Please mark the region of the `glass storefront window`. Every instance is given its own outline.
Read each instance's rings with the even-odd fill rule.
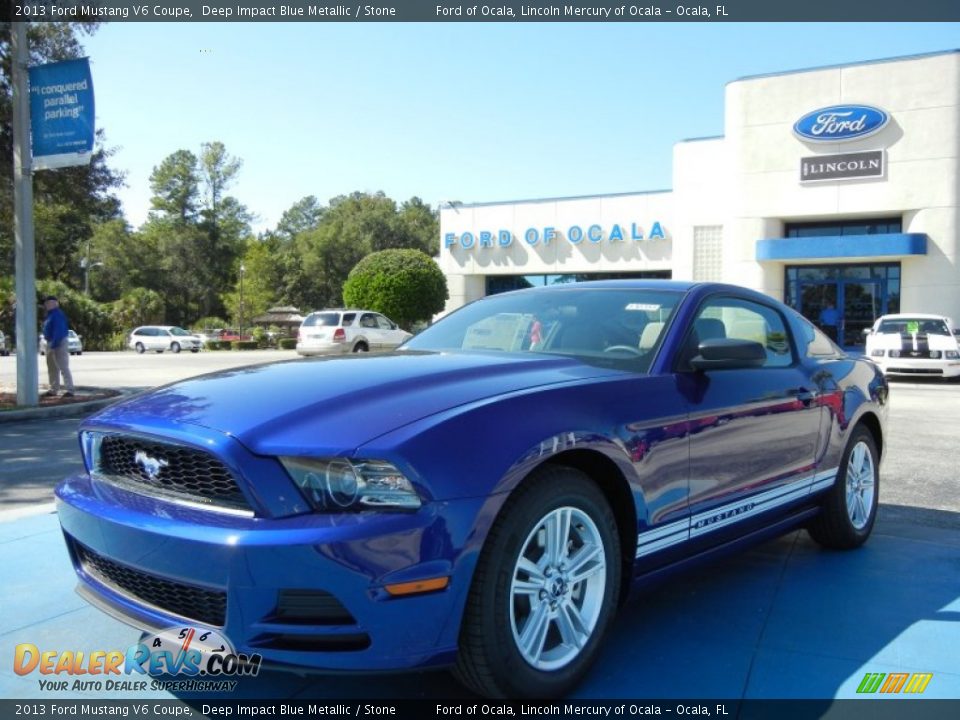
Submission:
[[[785,236],[791,238],[862,235],[902,233],[902,220],[899,216],[889,218],[867,219],[840,221],[785,223]]]
[[[649,271],[630,273],[591,273],[569,274],[529,275],[492,275],[486,277],[486,295],[494,295],[505,292],[533,287],[549,286],[561,284],[599,280],[622,279],[671,279],[672,271],[664,271]]]

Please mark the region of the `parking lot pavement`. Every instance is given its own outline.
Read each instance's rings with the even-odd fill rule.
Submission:
[[[933,673],[924,698],[960,698],[960,672],[955,659],[960,640],[960,534],[931,524],[921,514],[939,511],[915,510],[901,521],[881,518],[869,543],[857,552],[821,551],[801,530],[745,553],[645,589],[622,610],[597,664],[575,698],[779,699],[784,698],[830,699],[855,697],[865,673]],[[173,697],[164,691],[125,692],[41,691],[38,672],[19,677],[10,662],[18,643],[32,643],[42,650],[125,650],[139,640],[139,633],[89,606],[73,592],[74,578],[54,513],[46,513],[0,523],[0,563],[5,576],[3,624],[0,638],[0,697],[23,699],[87,698],[134,699]],[[177,694],[181,699],[450,698],[466,694],[445,672],[368,676],[299,675],[266,670],[257,677],[242,679],[234,694]]]

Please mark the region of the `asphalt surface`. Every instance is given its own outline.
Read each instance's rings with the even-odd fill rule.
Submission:
[[[852,553],[823,552],[801,530],[747,552],[643,590],[623,610],[595,668],[574,696],[580,698],[682,698],[687,699],[854,698],[865,673],[915,672],[934,673],[924,698],[960,698],[960,668],[957,664],[960,628],[960,495],[957,491],[957,442],[960,425],[960,383],[893,383],[888,445],[881,473],[881,508],[874,535],[863,549]],[[139,633],[96,610],[73,592],[75,580],[49,500],[57,479],[81,467],[76,440],[77,419],[0,424],[0,565],[4,570],[0,632],[0,698],[171,698],[168,691],[114,692],[41,690],[38,675],[17,676],[10,663],[16,644],[30,642],[42,648],[93,650],[125,649],[138,640]],[[277,698],[457,698],[465,693],[445,672],[376,676],[297,675],[266,670],[255,679],[244,679],[233,694],[198,696],[208,699]],[[217,353],[195,355],[150,357],[157,376],[179,373]],[[91,375],[118,361],[106,356],[85,368]],[[115,383],[128,382],[119,370],[112,375]],[[146,357],[121,357],[122,365]]]

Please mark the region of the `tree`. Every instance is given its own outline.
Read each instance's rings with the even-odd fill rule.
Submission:
[[[367,308],[383,313],[405,327],[409,327],[416,322],[429,320],[444,308],[448,295],[445,277],[436,263],[422,251],[411,249],[390,249],[371,254],[359,262],[350,273],[343,289],[344,298],[347,306]]]
[[[229,155],[221,142],[203,143],[199,160],[192,152],[182,149],[171,154],[155,167],[150,179],[153,196],[151,200],[153,208],[141,234],[146,244],[158,253],[158,275],[154,282],[144,285],[160,291],[165,301],[167,320],[182,325],[188,324],[198,317],[220,314],[224,311],[221,298],[233,285],[252,216],[236,198],[224,194],[234,180],[242,163]]]
[[[424,250],[438,247],[439,230],[434,213],[416,197],[403,204],[399,213],[395,202],[380,192],[373,194],[356,192],[348,196],[338,196],[330,201],[330,206],[321,213],[316,229],[298,232],[287,245],[281,247],[284,285],[282,293],[282,301],[303,308],[318,308],[342,305],[343,284],[354,265],[370,253],[386,249],[409,248]]]
[[[162,322],[164,314],[164,301],[157,292],[144,288],[134,288],[125,294],[112,305],[111,315],[117,327],[127,330],[131,330],[140,325]]]
[[[284,212],[281,218],[272,234],[278,237],[285,242],[289,242],[299,234],[316,228],[323,216],[324,209],[313,195],[304,197]]]
[[[185,225],[196,220],[200,201],[199,179],[196,155],[187,150],[181,149],[166,157],[152,172],[149,180],[152,193],[151,203],[152,209],[150,214],[151,218]]]
[[[282,271],[278,251],[280,240],[273,235],[265,238],[250,240],[242,259],[244,270],[244,284],[242,318],[239,288],[239,270],[236,274],[237,281],[232,290],[223,296],[223,303],[235,325],[239,325],[241,318],[245,327],[250,327],[252,318],[264,313],[277,303]]]
[[[68,318],[70,327],[83,339],[85,349],[96,350],[106,349],[110,339],[116,329],[108,308],[92,300],[83,294],[58,281],[42,280],[37,283],[38,299],[38,323],[42,323],[43,317],[42,304],[39,300],[47,295],[55,295]]]

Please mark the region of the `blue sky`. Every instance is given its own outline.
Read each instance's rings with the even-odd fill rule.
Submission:
[[[611,23],[583,24],[113,23],[83,41],[92,62],[98,123],[116,152],[111,165],[126,173],[128,186],[119,192],[128,221],[138,227],[149,209],[149,174],[164,157],[181,148],[199,152],[201,142],[219,140],[245,163],[231,192],[257,214],[256,231],[274,226],[285,209],[305,195],[314,194],[324,203],[340,193],[381,190],[399,202],[415,195],[434,206],[441,201],[479,202],[665,189],[671,187],[671,146],[682,139],[723,134],[724,84],[743,76],[960,48],[960,24],[777,24]]]

